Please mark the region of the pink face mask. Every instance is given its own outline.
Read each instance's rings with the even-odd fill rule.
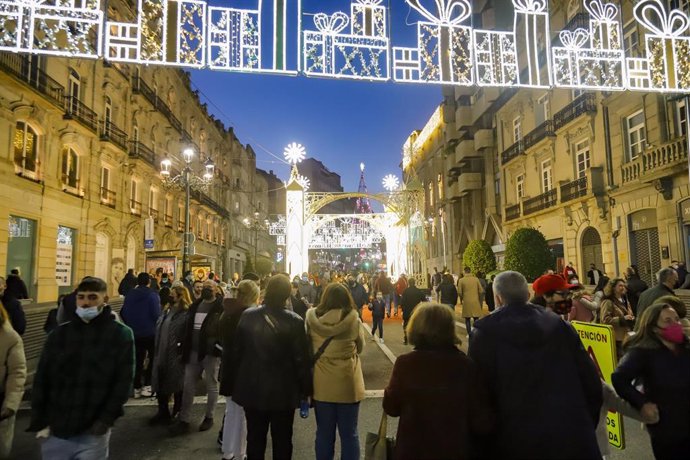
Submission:
[[[660,335],[662,339],[672,343],[679,344],[683,343],[684,339],[684,334],[683,329],[681,324],[675,323],[661,329]]]

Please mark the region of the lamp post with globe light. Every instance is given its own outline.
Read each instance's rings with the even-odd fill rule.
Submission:
[[[172,176],[172,161],[166,156],[161,162],[160,166],[161,168],[160,173],[163,181],[163,185],[169,188],[179,188],[185,190],[185,228],[183,240],[182,271],[182,277],[189,269],[189,259],[191,242],[190,221],[190,204],[191,188],[201,191],[206,190],[214,176],[215,169],[215,165],[211,158],[207,157],[204,161],[199,160],[203,166],[203,173],[201,176],[195,175],[192,169],[192,163],[194,159],[194,150],[191,148],[187,148],[182,151],[182,156],[185,166],[179,174]]]

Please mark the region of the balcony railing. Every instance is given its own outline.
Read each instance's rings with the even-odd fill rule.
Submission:
[[[159,211],[155,209],[150,208],[149,211],[149,216],[152,217],[155,223],[158,223],[159,219]]]
[[[127,149],[127,139],[128,137],[126,133],[118,127],[111,121],[107,120],[102,120],[100,127],[101,130],[100,135],[101,140],[108,141],[119,147],[126,152]]]
[[[141,94],[153,107],[164,115],[174,129],[181,133],[184,131],[180,120],[175,116],[170,108],[156,93],[152,88],[147,85],[141,77],[133,77],[133,92],[136,94]]]
[[[173,224],[173,216],[171,215],[165,214],[164,217],[164,225],[169,228],[172,228]]]
[[[101,204],[103,204],[114,209],[116,205],[116,192],[107,189],[101,186],[100,193],[100,198]]]
[[[84,195],[84,190],[80,186],[80,181],[71,177],[67,175],[63,174],[61,178],[63,192],[78,197],[82,198]]]
[[[145,161],[153,167],[157,169],[158,165],[156,159],[156,155],[154,151],[140,142],[138,141],[129,141],[129,156],[133,158],[139,158]]]
[[[546,137],[555,135],[554,132],[552,120],[547,120],[522,138],[509,147],[509,148],[502,152],[502,164],[506,164]]]
[[[597,109],[596,98],[594,94],[590,93],[586,93],[578,97],[565,107],[554,115],[553,120],[553,129],[556,131],[570,122],[575,119],[586,113],[596,113]]]
[[[64,106],[64,87],[42,70],[35,63],[36,57],[16,54],[14,53],[2,52],[0,55],[0,68],[25,84],[35,89],[49,100],[53,104],[62,109]]]
[[[197,191],[192,190],[191,197],[203,205],[207,206],[219,215],[225,218],[229,218],[229,213],[226,209],[216,202],[210,197],[204,193]]]
[[[137,216],[141,216],[142,212],[142,203],[134,200],[130,200],[130,213]]]
[[[638,179],[650,173],[659,172],[659,169],[669,166],[676,165],[685,165],[688,155],[687,144],[685,136],[684,136],[659,147],[645,151],[636,158],[622,167],[622,181],[624,184]]]
[[[580,12],[576,14],[565,26],[563,30],[574,31],[579,28],[589,30],[590,18],[589,14]]]
[[[509,206],[505,208],[505,220],[508,221],[516,219],[520,217],[520,204],[516,204],[516,205]]]
[[[523,202],[523,214],[526,216],[545,209],[555,206],[557,202],[557,189],[552,189],[533,198],[528,199]]]
[[[561,185],[560,188],[561,203],[563,203],[585,196],[587,193],[588,184],[587,177],[583,175],[583,177],[568,183]]]
[[[98,132],[98,116],[95,111],[94,111],[81,101],[75,96],[67,96],[64,98],[65,102],[65,112],[64,119],[75,119],[94,132]]]

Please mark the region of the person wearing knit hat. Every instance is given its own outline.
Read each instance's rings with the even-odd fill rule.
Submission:
[[[560,315],[567,315],[570,311],[572,307],[572,289],[579,289],[579,285],[567,283],[565,279],[560,275],[552,274],[547,274],[538,278],[533,282],[532,287],[535,293],[535,299],[531,302],[539,304],[551,310]]]

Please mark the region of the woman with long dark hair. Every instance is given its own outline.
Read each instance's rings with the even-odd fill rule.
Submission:
[[[647,425],[655,458],[659,460],[678,460],[687,458],[690,451],[690,346],[684,334],[678,313],[669,304],[657,303],[645,309],[638,323],[635,336],[628,337],[625,343],[626,353],[612,377],[612,382],[618,394],[641,412],[643,417],[651,419],[658,418],[658,423]],[[637,383],[642,383],[643,391],[638,391]]]
[[[622,357],[622,344],[627,335],[633,329],[635,317],[631,307],[626,297],[627,287],[625,280],[621,278],[614,278],[609,281],[604,289],[604,296],[601,303],[598,317],[601,324],[611,325],[614,330],[618,356]]]
[[[364,346],[364,338],[358,313],[348,288],[338,283],[331,283],[326,288],[317,307],[307,311],[306,320],[307,329],[314,352],[314,386],[313,401],[315,409],[317,428],[315,446],[316,460],[332,460],[334,456],[335,434],[337,428],[340,436],[342,460],[354,460],[360,458],[360,447],[357,428],[360,401],[364,399],[364,384],[360,356]]]

